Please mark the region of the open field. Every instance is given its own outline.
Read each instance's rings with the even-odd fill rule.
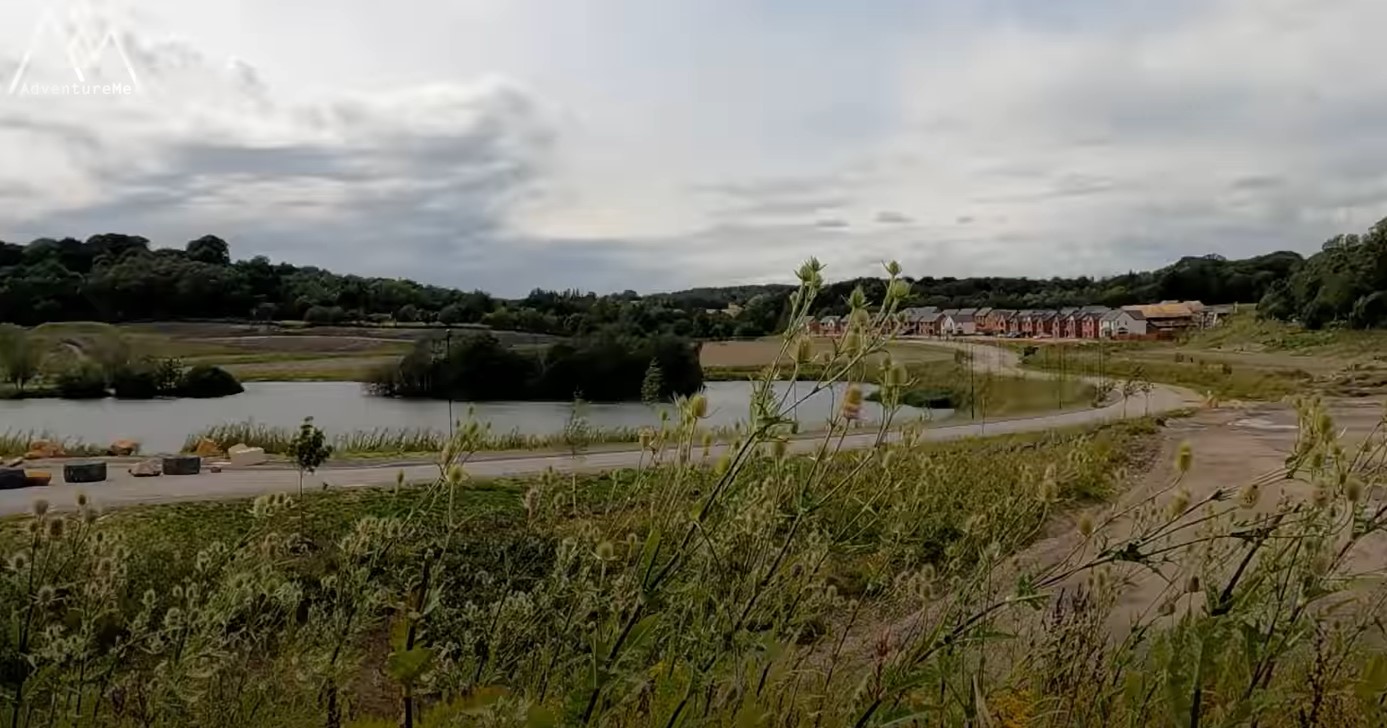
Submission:
[[[705,342],[701,351],[701,362],[705,368],[753,368],[771,364],[781,352],[783,342],[776,337],[749,341]],[[953,352],[945,349],[909,344],[888,344],[888,350],[897,361],[912,362],[949,361],[953,359]],[[832,342],[826,339],[815,339],[813,351],[815,355],[832,351]]]
[[[65,322],[40,325],[33,330],[56,350],[82,351],[115,334],[125,340],[134,356],[170,357],[182,359],[187,365],[204,364],[222,366],[243,381],[362,381],[372,369],[406,354],[417,339],[444,333],[439,327],[362,327],[340,326],[306,327],[300,323],[264,325],[208,322],[165,322],[113,325],[89,322]],[[492,334],[516,346],[530,346],[554,340],[551,336],[501,331]],[[460,336],[471,329],[457,328],[453,335]]]

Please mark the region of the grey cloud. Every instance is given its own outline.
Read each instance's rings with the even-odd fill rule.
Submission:
[[[878,212],[875,219],[878,223],[889,224],[907,224],[913,222],[912,218],[904,213],[898,211],[888,210]]]
[[[844,229],[850,227],[850,223],[846,220],[834,218],[822,219],[815,222],[813,226],[823,229]]]
[[[1237,190],[1261,190],[1279,187],[1285,182],[1279,177],[1264,175],[1251,175],[1234,179],[1228,187]]]
[[[799,199],[768,199],[726,208],[724,214],[734,217],[790,216],[799,216],[836,209],[846,206],[851,202],[847,197],[837,196],[809,196]]]

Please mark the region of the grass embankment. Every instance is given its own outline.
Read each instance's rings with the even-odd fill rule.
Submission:
[[[1209,393],[1223,400],[1278,400],[1290,395],[1305,392],[1315,380],[1314,375],[1302,369],[1261,365],[1225,360],[1190,351],[1172,344],[1142,343],[1029,343],[1007,344],[1019,352],[1033,351],[1021,359],[1024,367],[1111,382],[1119,392],[1124,382],[1144,380],[1182,386],[1203,394]]]
[[[42,432],[28,431],[8,430],[0,433],[0,458],[10,458],[22,456],[28,452],[32,443],[42,440],[58,445],[69,457],[87,457],[105,454],[107,446],[90,443]]]
[[[328,437],[336,456],[408,455],[431,454],[441,450],[448,436],[427,428],[379,428],[374,430],[332,434]],[[641,428],[602,428],[589,427],[545,435],[527,434],[516,431],[500,433],[487,432],[476,444],[477,451],[559,450],[572,447],[619,443],[637,443],[641,435]],[[203,438],[213,440],[223,449],[239,444],[264,448],[267,454],[286,455],[299,428],[275,427],[251,422],[220,424],[190,435],[185,442],[184,451],[192,451]]]
[[[1244,311],[1225,318],[1219,326],[1192,333],[1183,344],[1189,348],[1257,352],[1282,352],[1290,354],[1339,358],[1356,358],[1363,357],[1387,362],[1387,330],[1360,330],[1340,328],[1310,330],[1294,324],[1257,318],[1253,311]]]
[[[955,410],[955,417],[994,417],[1018,415],[1092,405],[1096,390],[1093,385],[1077,379],[1043,380],[973,371],[964,356],[954,357],[953,352],[945,352],[946,358],[931,357],[922,361],[905,360],[904,364],[911,383],[902,394],[901,403],[911,407]],[[758,379],[766,374],[764,367],[723,367],[714,369],[705,368],[705,381],[742,381]],[[795,374],[800,381],[819,381],[824,374],[823,367],[806,364],[796,370],[782,367],[778,372],[783,379]],[[879,384],[881,372],[878,367],[868,366],[862,369],[862,382]],[[923,346],[905,346],[906,350],[923,349]],[[879,401],[875,392],[868,399]]]

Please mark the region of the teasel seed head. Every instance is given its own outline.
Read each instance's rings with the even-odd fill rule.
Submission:
[[[689,402],[689,410],[691,415],[697,419],[705,419],[708,415],[708,401],[706,395],[700,393],[692,397]]]
[[[1173,519],[1181,516],[1188,508],[1190,504],[1190,494],[1185,488],[1179,488],[1169,502],[1168,516]]]
[[[615,552],[613,544],[609,541],[603,541],[596,546],[596,555],[599,560],[604,561],[610,561],[614,558]]]
[[[1192,447],[1187,440],[1180,445],[1176,460],[1176,464],[1178,472],[1183,474],[1188,472],[1192,464]]]
[[[1260,499],[1260,488],[1258,484],[1254,483],[1250,483],[1241,490],[1239,495],[1240,505],[1244,508],[1251,508],[1255,507]]]

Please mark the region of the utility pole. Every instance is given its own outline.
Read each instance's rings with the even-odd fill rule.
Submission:
[[[970,385],[970,418],[976,418],[976,396],[974,370],[975,361],[973,356],[974,352],[972,342],[968,343],[968,356],[969,358],[968,365]]]
[[[455,435],[455,423],[453,411],[453,391],[450,385],[448,389],[448,421],[449,435],[450,441]],[[451,356],[451,326],[445,324],[445,363],[450,362]]]
[[[1057,389],[1056,393],[1057,399],[1057,408],[1062,410],[1063,404],[1063,391],[1065,371],[1064,370],[1064,348],[1062,344],[1057,344],[1058,350],[1059,376],[1057,380]]]

